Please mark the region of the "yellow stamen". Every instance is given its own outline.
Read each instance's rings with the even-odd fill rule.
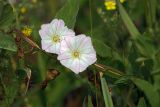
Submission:
[[[60,42],[60,37],[58,35],[54,35],[53,38],[53,42],[57,43]]]
[[[72,54],[73,58],[79,58],[80,54],[79,51],[74,51]]]
[[[24,30],[23,28],[22,33],[25,35],[23,36],[29,37],[31,35],[32,31],[32,29],[28,27],[24,27]]]

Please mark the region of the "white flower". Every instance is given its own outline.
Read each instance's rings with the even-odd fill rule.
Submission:
[[[47,52],[52,53],[59,54],[60,50],[60,44],[62,40],[66,37],[70,37],[75,36],[75,34],[72,30],[67,28],[65,25],[63,20],[54,19],[51,23],[45,24],[42,25],[40,31],[39,29],[39,33],[40,35],[42,40],[41,41],[42,49],[46,51]]]
[[[89,37],[84,36],[86,35],[77,35],[79,36],[69,37],[65,38],[61,43],[60,55],[59,53],[58,58],[59,61],[60,59],[61,64],[70,69],[74,72],[77,73],[84,71],[88,66],[92,64],[97,60],[96,55],[96,53],[92,45],[91,38]]]

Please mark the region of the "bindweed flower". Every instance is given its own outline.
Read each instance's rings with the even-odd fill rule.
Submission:
[[[58,60],[60,60],[60,63],[66,67],[70,69],[74,72],[78,74],[80,72],[84,71],[88,66],[92,64],[97,60],[96,55],[96,53],[92,45],[91,39],[90,37],[86,37],[86,36],[82,34],[77,36],[72,37],[68,37],[64,39],[61,43],[60,54],[58,56]]]
[[[114,0],[106,0],[104,4],[105,4],[106,10],[115,10],[116,8],[116,1]],[[123,3],[127,0],[120,0],[121,3]]]
[[[24,36],[29,37],[31,35],[32,31],[32,29],[28,27],[24,27],[22,31],[22,34],[23,32]]]
[[[60,45],[62,40],[66,37],[70,37],[75,36],[75,34],[72,30],[67,28],[65,25],[63,20],[54,19],[51,23],[45,24],[42,25],[40,31],[39,29],[39,33],[41,37],[41,41],[42,49],[46,51],[47,52],[52,53],[59,54],[60,50]]]

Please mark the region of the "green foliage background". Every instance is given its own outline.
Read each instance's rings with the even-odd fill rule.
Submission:
[[[117,9],[112,11],[106,11],[103,0],[14,0],[18,2],[8,2],[13,0],[0,0],[0,107],[160,107],[160,28],[160,0],[127,0],[122,4],[117,0],[116,1]],[[49,23],[53,18],[58,18],[63,19],[68,27],[75,30],[76,34],[84,33],[92,38],[93,45],[96,50],[98,60],[95,64],[87,68],[87,70],[77,75],[61,65],[57,60],[56,55],[43,52],[39,47],[41,47],[40,41],[40,37],[38,33],[41,25],[45,23]],[[25,26],[29,26],[33,31],[30,37],[25,37],[21,32]],[[26,12],[22,12],[22,8],[26,8]],[[58,71],[60,75],[55,75]]]

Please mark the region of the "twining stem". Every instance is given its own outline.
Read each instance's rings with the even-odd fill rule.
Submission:
[[[127,102],[130,107],[136,107],[136,106],[133,102],[131,98],[131,96],[134,86],[132,83],[131,85],[128,92],[127,97]]]
[[[97,90],[96,84],[97,86],[97,73],[95,69],[95,66],[94,69],[94,79],[95,77],[94,82],[96,88]],[[98,107],[98,93],[99,92],[95,91],[96,97],[96,106]]]
[[[95,66],[96,67],[100,69],[101,69],[102,72],[106,72],[105,71],[113,74],[119,76],[119,77],[124,75],[122,72],[114,68],[108,66],[104,66],[101,64],[94,64]]]
[[[14,5],[11,4],[11,6],[13,10],[14,16],[15,14],[16,22],[16,28],[19,29],[20,29],[20,26],[18,14],[17,10]],[[19,59],[18,63],[19,61],[19,68],[23,68],[24,64],[24,59]],[[16,34],[16,36],[17,36],[17,35]]]

